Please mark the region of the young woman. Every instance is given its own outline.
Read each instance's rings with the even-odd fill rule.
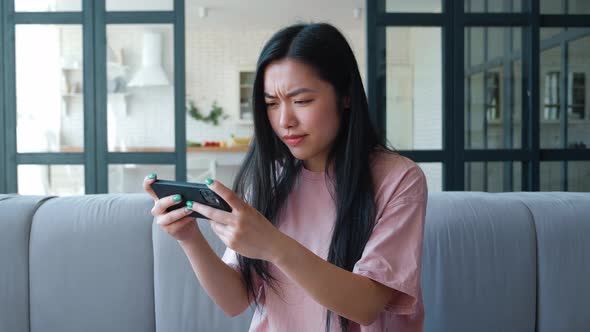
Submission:
[[[233,211],[229,213],[195,203],[168,213],[165,209],[175,204],[173,196],[158,200],[149,187],[156,175],[145,178],[144,187],[155,199],[153,213],[161,227],[178,241],[186,254],[199,281],[211,298],[230,316],[238,315],[253,303],[257,306],[249,331],[422,331],[424,315],[420,285],[420,271],[427,188],[424,174],[414,162],[390,150],[381,144],[370,122],[366,97],[355,57],[345,38],[336,28],[327,24],[300,24],[281,29],[266,43],[259,58],[254,86],[254,139],[231,191],[220,182],[207,179],[208,186],[228,202]],[[193,218],[187,217],[192,210],[208,217],[213,230],[228,247],[222,259],[217,257],[201,233]]]

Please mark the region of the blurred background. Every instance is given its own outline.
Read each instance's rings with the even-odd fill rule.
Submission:
[[[159,0],[3,0],[1,9],[1,85],[0,192],[47,195],[140,192],[143,177],[156,171],[159,178],[195,182],[211,176],[231,186],[253,134],[251,95],[256,61],[263,44],[279,27],[298,22],[330,22],[343,32],[355,52],[369,99],[373,120],[393,147],[420,164],[427,177],[429,190],[518,191],[590,191],[590,115],[588,77],[590,73],[590,0],[414,0],[323,0],[317,1]]]

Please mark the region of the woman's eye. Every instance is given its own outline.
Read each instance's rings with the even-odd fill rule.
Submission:
[[[269,102],[271,103],[266,103],[267,108],[268,107],[272,107],[276,105],[276,103],[275,103]]]
[[[296,104],[306,104],[312,101],[313,100],[302,100],[298,101],[295,101]]]

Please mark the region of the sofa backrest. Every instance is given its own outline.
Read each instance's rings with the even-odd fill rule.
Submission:
[[[542,332],[565,331],[590,331],[590,193],[574,193],[544,192],[535,194],[527,193],[523,194],[513,193],[504,194],[508,198],[519,200],[529,209],[534,221],[536,238],[537,264],[537,331]]]
[[[425,312],[425,331],[534,331],[536,294],[536,252],[533,220],[526,207],[521,202],[498,195],[483,193],[448,192],[430,194],[428,202],[421,279]]]
[[[111,195],[44,197],[0,195],[0,306],[0,331],[242,331],[248,328],[253,311],[249,310],[236,318],[229,318],[209,298],[199,284],[186,257],[176,242],[156,225],[150,212],[153,202],[149,196],[142,194]],[[206,221],[200,220],[201,229],[220,257],[226,247],[212,232]]]
[[[235,318],[228,318],[209,298],[199,284],[186,257],[175,240],[154,223],[150,211],[153,201],[145,194],[93,195],[71,197],[47,197],[0,195],[0,331],[247,331],[252,315],[252,308]],[[586,299],[590,298],[590,287],[585,281],[590,279],[590,250],[590,194],[562,193],[489,193],[446,192],[429,194],[426,223],[421,281],[426,314],[425,331],[586,331],[590,325]],[[221,256],[226,247],[213,233],[207,221],[199,220],[199,226],[217,254]]]
[[[150,213],[151,205],[144,195],[91,195],[85,196],[52,198],[39,207],[33,219],[30,237],[30,322],[32,331],[154,331],[153,257],[151,235],[152,217]]]
[[[47,198],[34,196],[0,195],[0,331],[29,331],[29,237],[33,215],[39,206]]]

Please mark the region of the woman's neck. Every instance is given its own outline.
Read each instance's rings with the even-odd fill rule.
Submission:
[[[325,172],[325,167],[326,163],[325,161],[321,163],[317,162],[312,162],[308,160],[304,160],[303,163],[303,167],[307,170],[311,172]],[[329,170],[331,172],[333,172],[334,168],[332,163]]]

